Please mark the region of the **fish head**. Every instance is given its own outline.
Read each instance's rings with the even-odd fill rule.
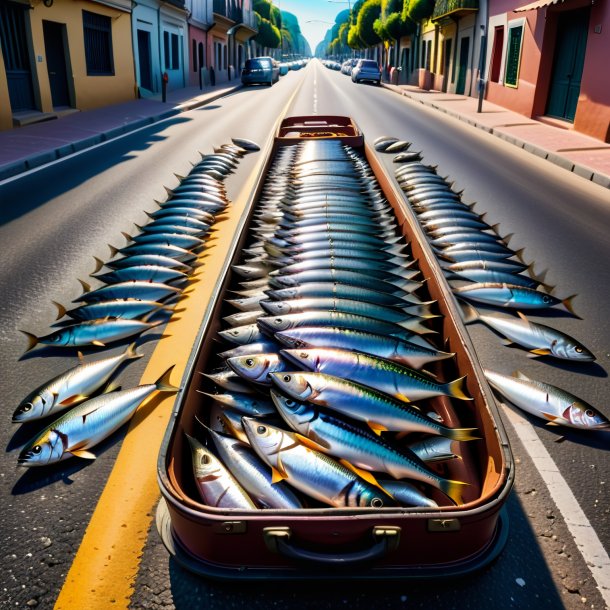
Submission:
[[[67,441],[66,437],[57,430],[47,430],[24,447],[20,453],[18,459],[18,465],[27,467],[38,466],[44,466],[58,461],[62,459],[64,455]]]
[[[242,424],[249,442],[259,456],[273,466],[282,461],[279,457],[287,432],[276,427],[249,417],[242,417]]]
[[[345,499],[346,506],[352,506],[376,508],[390,507],[397,506],[397,502],[387,493],[379,487],[369,484],[360,484],[352,487]]]
[[[291,328],[293,324],[293,320],[285,316],[270,316],[260,317],[257,322],[262,330],[269,333],[273,333]]]
[[[292,274],[288,274],[284,275],[279,275],[273,278],[275,282],[283,287],[294,287],[299,285],[299,279]]]
[[[591,362],[595,360],[595,357],[587,348],[580,344],[571,340],[556,340],[551,343],[550,349],[552,354],[557,357],[566,359]]]
[[[272,316],[279,316],[283,314],[291,313],[291,307],[289,303],[284,301],[265,301],[260,303],[264,310]]]
[[[256,324],[248,325],[229,328],[219,332],[222,338],[239,345],[244,345],[253,342],[254,338],[258,331]]]
[[[282,391],[294,399],[304,401],[315,394],[313,387],[310,384],[305,373],[298,372],[280,372],[271,374],[272,382]]]
[[[227,362],[232,369],[240,376],[250,381],[260,383],[269,383],[269,374],[277,370],[280,363],[278,355],[271,353],[264,354],[248,355],[228,358]]]
[[[309,424],[313,419],[317,417],[317,410],[312,405],[296,401],[279,393],[275,390],[271,390],[270,395],[275,406],[282,417],[291,427],[302,434],[307,435]]]
[[[44,417],[48,411],[52,408],[55,403],[55,396],[52,392],[43,389],[36,393],[29,396],[21,402],[13,414],[12,419],[12,423],[19,423]]]
[[[215,473],[219,468],[218,460],[211,451],[196,439],[188,435],[187,436],[191,449],[191,454],[194,472],[197,479],[201,482],[201,478],[211,480],[215,475]]]
[[[582,428],[593,429],[610,430],[610,422],[606,417],[584,401],[577,400],[571,403],[564,411],[562,417],[572,425]]]

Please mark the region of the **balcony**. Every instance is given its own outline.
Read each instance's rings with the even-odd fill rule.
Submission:
[[[243,10],[232,0],[213,0],[213,12],[216,14],[226,18],[239,24],[242,20],[242,14]]]
[[[450,18],[461,17],[470,13],[477,12],[479,9],[479,4],[478,0],[436,0],[434,11],[431,18],[432,21],[438,21]]]

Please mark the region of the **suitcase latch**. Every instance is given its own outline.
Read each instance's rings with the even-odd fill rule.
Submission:
[[[428,519],[428,531],[433,532],[451,532],[460,531],[461,527],[459,520],[455,518],[446,518],[442,519]]]
[[[214,533],[223,534],[242,534],[246,532],[246,522],[240,521],[226,521],[221,523],[214,525],[213,529]]]

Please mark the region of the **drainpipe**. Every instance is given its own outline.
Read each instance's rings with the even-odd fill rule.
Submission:
[[[134,24],[136,23],[133,18],[133,12],[136,8],[138,6],[138,2],[135,0],[131,0],[131,40],[133,63],[134,77],[135,91],[139,100],[140,96],[138,78],[138,70],[140,66],[136,67],[135,39],[133,35],[135,32],[137,35],[137,26],[134,33]]]
[[[159,42],[158,46],[159,52],[159,68],[162,75],[163,71],[163,52],[162,54],[163,39],[161,25],[161,5],[160,3],[157,10],[158,14],[158,38]],[[156,84],[156,79],[155,82]]]
[[[481,34],[480,43],[480,47],[478,89],[478,108],[477,112],[481,113],[482,109],[483,98],[485,93],[486,84],[485,71],[487,49],[488,27],[488,9],[487,2],[484,1],[479,3],[479,22]]]

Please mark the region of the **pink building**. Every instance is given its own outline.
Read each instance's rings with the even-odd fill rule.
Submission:
[[[537,0],[528,4],[522,4],[517,0],[489,0],[489,42],[487,52],[487,92],[486,99],[517,112],[584,133],[605,142],[610,142],[610,70],[607,65],[610,58],[610,7],[607,1],[595,2],[588,0]]]

